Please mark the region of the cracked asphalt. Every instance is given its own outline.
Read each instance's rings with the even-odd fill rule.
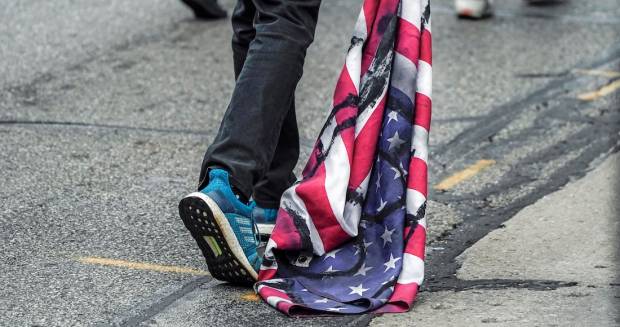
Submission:
[[[203,153],[216,132],[233,88],[230,21],[195,21],[189,10],[175,0],[6,1],[0,9],[0,326],[195,326],[210,325],[341,326],[392,325],[436,323],[477,325],[523,323],[529,307],[518,307],[533,289],[541,293],[531,306],[556,301],[560,309],[540,310],[541,316],[556,314],[547,320],[527,320],[536,325],[567,325],[561,313],[595,299],[602,309],[618,300],[618,274],[610,273],[618,256],[602,258],[595,271],[611,279],[590,281],[591,275],[558,273],[534,268],[519,275],[520,261],[514,262],[488,239],[507,229],[501,249],[529,241],[511,237],[511,228],[548,196],[543,217],[529,215],[542,221],[575,200],[562,202],[573,188],[618,195],[618,185],[601,188],[616,177],[620,136],[620,90],[612,89],[620,75],[620,4],[617,0],[571,1],[550,6],[528,6],[522,1],[499,1],[494,19],[476,22],[456,19],[449,0],[433,1],[434,82],[430,174],[431,187],[485,160],[494,163],[445,190],[432,190],[428,207],[429,233],[426,280],[420,302],[409,315],[287,318],[247,295],[249,290],[222,284],[201,273],[207,269],[198,250],[176,214],[178,200],[195,187]],[[302,147],[301,166],[328,112],[331,96],[361,1],[344,0],[323,2],[315,42],[308,51],[305,72],[296,95]],[[570,324],[593,323],[612,326],[620,321],[612,310],[591,312],[610,319],[590,320],[568,315]],[[596,208],[582,214],[613,231],[620,215],[614,210],[609,222],[592,213]],[[544,227],[560,241],[562,225],[577,225],[577,220],[553,221]],[[463,304],[479,303],[482,312],[471,316]],[[104,258],[111,264],[92,264],[83,258]],[[230,11],[235,1],[225,0],[220,2]],[[595,187],[582,181],[601,181]],[[587,93],[596,99],[582,100]],[[594,237],[583,241],[595,245]]]

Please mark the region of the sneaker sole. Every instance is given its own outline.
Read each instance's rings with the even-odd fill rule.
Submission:
[[[210,273],[216,279],[242,285],[251,285],[255,283],[258,276],[247,259],[225,215],[213,200],[203,193],[195,192],[182,199],[179,204],[179,214],[185,226],[196,241],[204,256]]]

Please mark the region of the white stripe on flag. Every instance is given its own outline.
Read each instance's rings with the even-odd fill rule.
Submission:
[[[359,86],[361,75],[361,64],[363,45],[364,41],[353,44],[346,56],[345,63],[349,76],[355,86],[355,87],[359,95]],[[353,37],[362,39],[365,41],[367,37],[367,31],[366,20],[365,15],[363,10],[361,10],[353,32]]]
[[[345,145],[340,134],[335,139],[330,151],[325,160],[325,169],[326,173],[324,186],[329,203],[336,219],[344,231],[351,236],[355,236],[357,232],[357,223],[344,220],[344,213],[348,183],[350,175],[349,156]]]
[[[291,304],[293,303],[289,300],[276,296],[270,296],[266,298],[266,300],[268,303],[269,304],[275,308],[277,308],[277,304],[280,302],[283,302]]]
[[[416,150],[415,151],[414,157],[418,158],[422,160],[426,163],[428,163],[428,145],[429,135],[427,130],[423,127],[418,125],[413,125],[412,146],[412,150]]]
[[[410,214],[415,215],[421,206],[425,203],[426,199],[426,198],[423,194],[416,190],[412,189],[407,189],[406,206],[407,213]]]
[[[397,282],[401,284],[406,284],[415,283],[421,285],[424,278],[424,264],[423,260],[416,256],[408,253],[404,253],[403,258],[403,267]]]
[[[415,93],[417,88],[416,83],[416,79],[417,69],[414,63],[408,58],[404,56],[397,52],[396,51],[393,63],[391,82],[391,86],[396,88],[408,96],[411,101],[413,102],[415,98]]]
[[[418,225],[422,226],[426,231],[427,223],[426,217],[423,218],[418,220]]]
[[[401,18],[406,20],[410,23],[414,25],[420,30],[421,21],[421,17],[422,11],[424,7],[420,8],[418,0],[401,0]]]
[[[426,62],[422,60],[419,60],[418,63],[417,89],[417,93],[418,92],[425,95],[430,99],[432,99],[432,67]]]

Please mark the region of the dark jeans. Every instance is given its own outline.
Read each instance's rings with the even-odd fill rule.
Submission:
[[[236,84],[231,100],[214,141],[205,154],[200,175],[200,189],[208,184],[208,170],[213,167],[220,167],[230,172],[232,185],[246,197],[252,196],[261,207],[278,208],[281,193],[295,181],[293,170],[299,157],[299,136],[295,113],[294,92],[301,77],[307,48],[312,43],[321,0],[239,0],[232,15],[233,37],[232,43]]]

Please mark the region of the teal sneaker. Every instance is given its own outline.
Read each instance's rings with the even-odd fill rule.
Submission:
[[[278,209],[268,208],[259,207],[255,201],[251,201],[250,206],[252,209],[252,216],[254,220],[257,225],[258,231],[262,239],[263,238],[269,238],[273,230],[277,216]]]
[[[216,279],[236,284],[251,285],[256,281],[262,258],[257,251],[259,243],[257,228],[252,215],[252,207],[241,202],[235,195],[230,185],[228,172],[221,169],[214,169],[209,172],[209,184],[202,190],[188,195],[179,202],[179,214],[186,227],[196,241],[204,256],[210,273]]]

